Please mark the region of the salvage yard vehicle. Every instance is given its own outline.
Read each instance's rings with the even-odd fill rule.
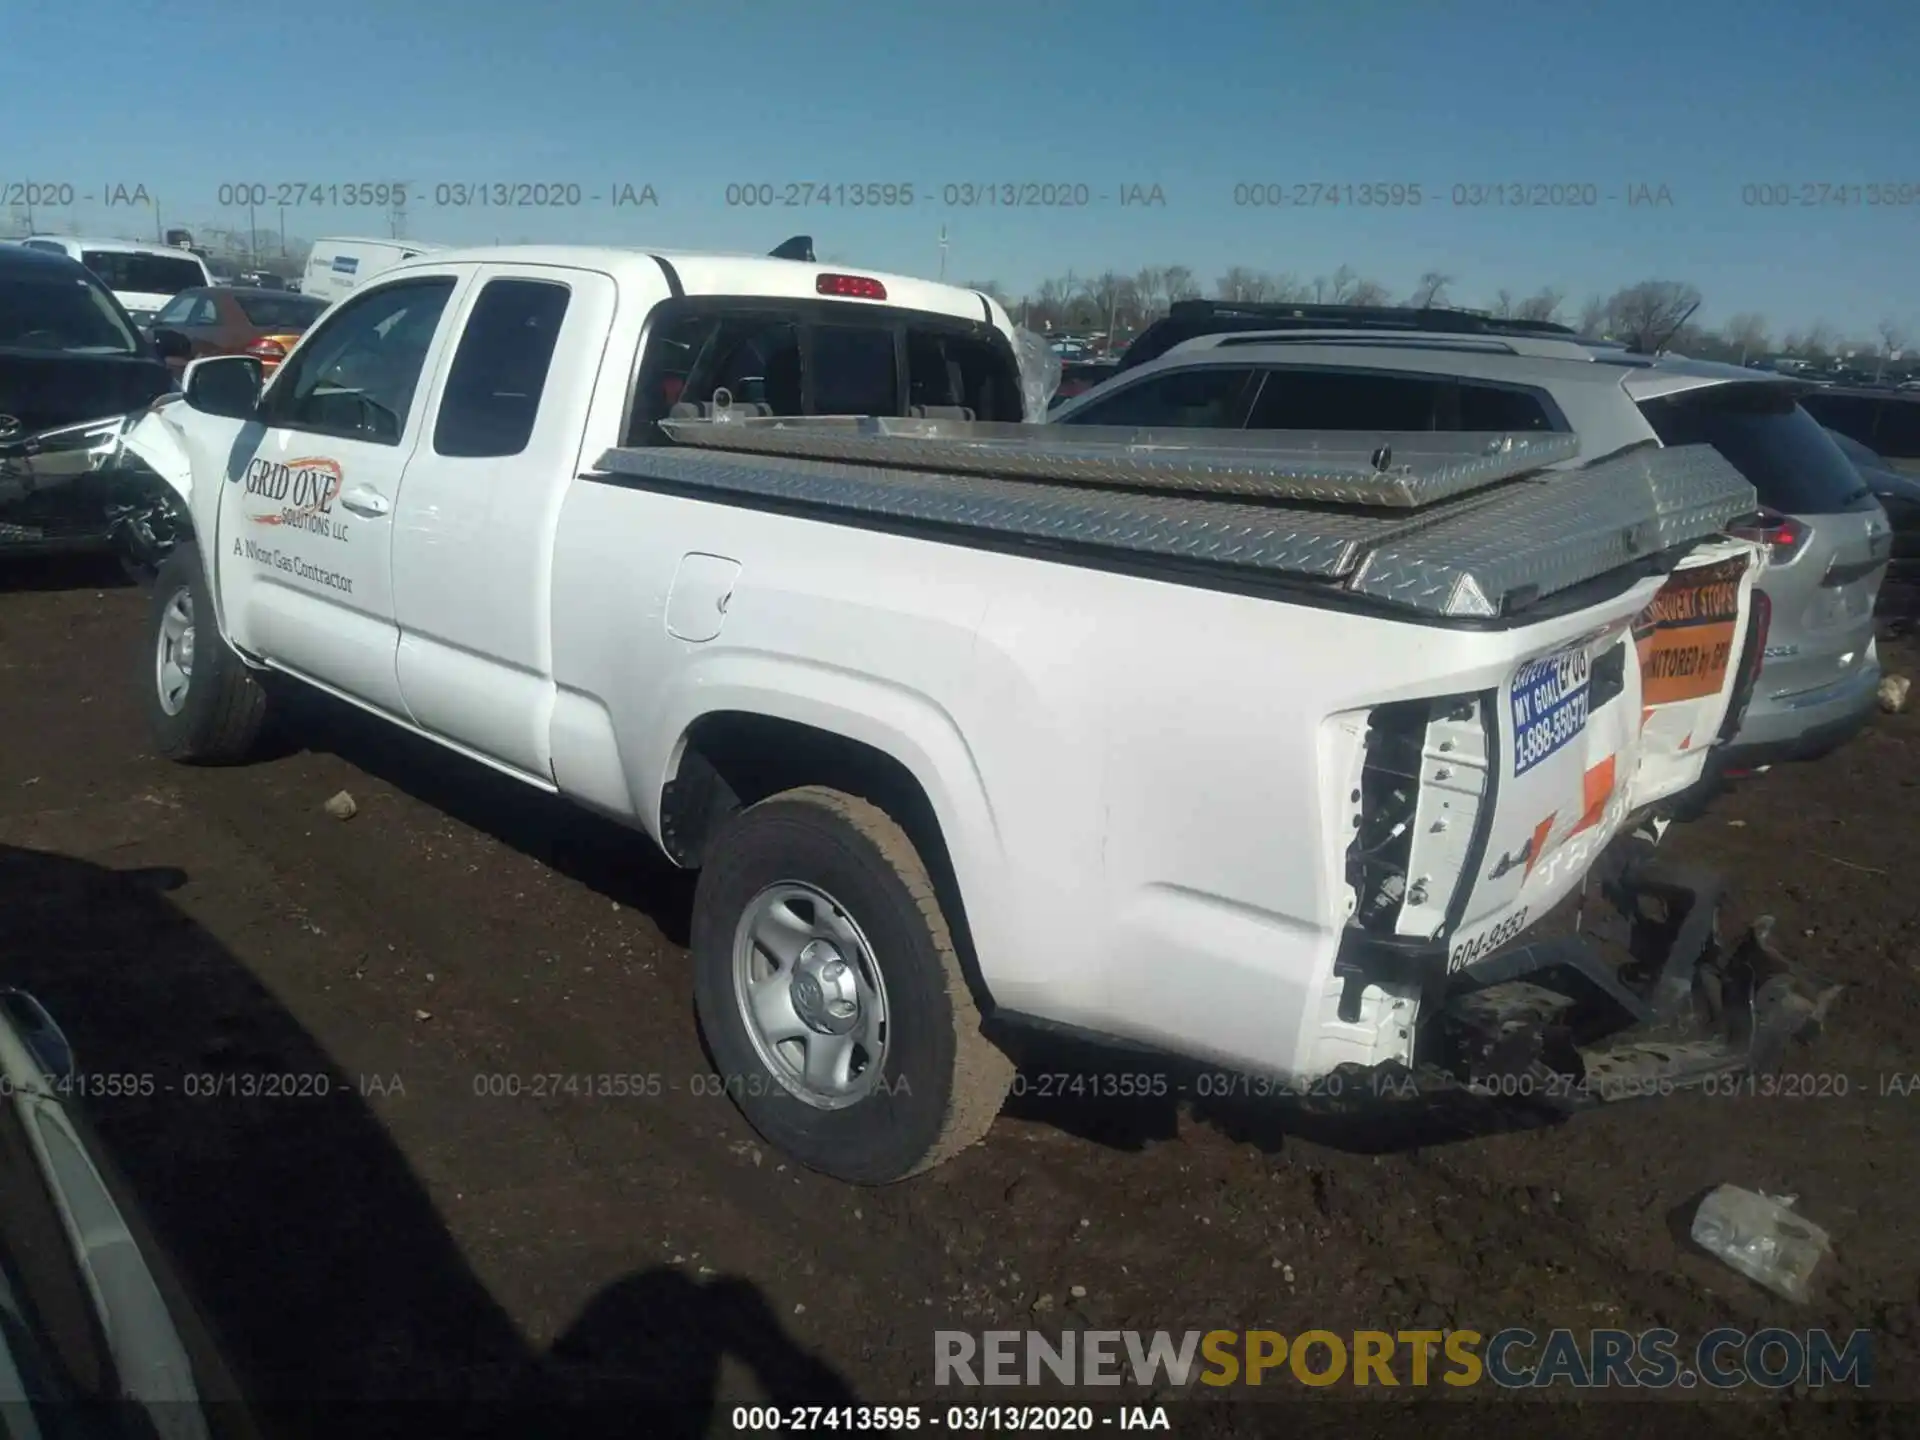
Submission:
[[[115,239],[91,239],[63,236],[33,236],[20,242],[24,247],[63,254],[82,263],[106,285],[140,328],[147,326],[158,311],[183,289],[214,284],[210,270],[200,255],[184,248]]]
[[[1875,601],[1892,551],[1892,531],[1881,505],[1811,415],[1822,392],[1785,376],[1584,340],[1563,326],[1437,309],[1183,301],[1141,336],[1118,378],[1061,406],[1051,418],[1066,425],[1213,425],[1254,430],[1300,427],[1450,431],[1494,428],[1578,434],[1584,455],[1603,455],[1634,444],[1711,445],[1754,485],[1761,507],[1742,532],[1767,545],[1772,629],[1756,696],[1738,736],[1720,757],[1715,772],[1733,773],[1828,753],[1865,725],[1874,712],[1881,673],[1874,628]]]
[[[290,350],[300,334],[326,310],[327,302],[286,292],[283,288],[266,289],[236,286],[217,286],[185,290],[158,313],[148,331],[154,345],[177,374],[192,359],[212,355],[246,353],[261,359],[263,372],[269,374]]]
[[[100,279],[73,259],[28,246],[0,247],[0,557],[114,551],[127,516],[151,507],[152,490],[143,480],[130,482],[113,466],[125,418],[173,390],[173,375]]]
[[[439,247],[391,240],[347,237],[330,237],[314,241],[298,287],[300,293],[331,303],[337,300],[376,274],[415,256],[433,251]]]
[[[541,247],[440,252],[394,267],[322,318],[265,386],[247,357],[205,358],[127,440],[177,492],[194,528],[159,574],[139,684],[155,746],[181,762],[236,763],[251,755],[278,684],[303,681],[513,777],[638,829],[699,876],[691,941],[697,1016],[729,1092],[760,1134],[807,1166],[862,1184],[917,1174],[984,1136],[1010,1088],[1018,1036],[1084,1034],[1294,1083],[1438,1064],[1471,1088],[1543,1068],[1602,1099],[1626,1083],[1684,1084],[1766,1063],[1818,1013],[1792,980],[1712,940],[1712,895],[1633,853],[1617,884],[1664,889],[1681,927],[1641,976],[1591,946],[1530,933],[1653,808],[1697,782],[1707,754],[1739,721],[1765,628],[1760,546],[1721,533],[1755,504],[1752,486],[1709,447],[1641,447],[1568,471],[1574,436],[1075,432],[1034,424],[1006,312],[980,292],[784,259]]]

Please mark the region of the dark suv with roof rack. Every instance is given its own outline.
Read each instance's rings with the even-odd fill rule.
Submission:
[[[1470,311],[1443,307],[1375,307],[1344,305],[1185,300],[1172,303],[1169,314],[1154,322],[1132,342],[1118,364],[1123,372],[1160,357],[1182,343],[1205,335],[1309,328],[1374,329],[1458,334],[1465,333],[1578,337],[1576,330],[1556,322],[1497,318]]]

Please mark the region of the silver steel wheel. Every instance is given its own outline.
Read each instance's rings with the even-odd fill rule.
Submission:
[[[159,704],[167,716],[179,715],[186,703],[190,687],[194,655],[195,633],[192,590],[182,585],[169,599],[163,611],[156,644],[156,681]]]
[[[885,982],[862,931],[847,911],[822,890],[801,883],[787,882],[766,887],[745,907],[735,933],[733,960],[734,991],[744,1028],[760,1060],[788,1092],[817,1109],[838,1110],[859,1102],[876,1088],[884,1072],[889,1021]]]

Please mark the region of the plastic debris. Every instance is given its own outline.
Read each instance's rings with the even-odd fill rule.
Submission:
[[[1897,714],[1904,711],[1911,691],[1911,681],[1907,676],[1889,675],[1882,678],[1878,688],[1878,698],[1881,709],[1887,713]]]
[[[1692,1239],[1705,1250],[1756,1283],[1794,1303],[1805,1303],[1811,1298],[1813,1274],[1821,1261],[1831,1255],[1828,1232],[1792,1210],[1793,1197],[1771,1197],[1728,1184],[1713,1190],[1700,1204],[1691,1228]]]
[[[332,818],[343,821],[353,818],[357,813],[357,804],[349,792],[342,790],[325,802],[324,811]]]

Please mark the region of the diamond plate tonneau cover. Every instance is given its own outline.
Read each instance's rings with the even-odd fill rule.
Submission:
[[[1714,533],[1758,504],[1752,486],[1711,447],[1646,448],[1578,469],[1550,471],[1412,510],[1344,507],[1193,493],[1157,493],[675,446],[609,449],[595,467],[602,476],[637,485],[704,492],[722,504],[731,498],[807,506],[811,510],[912,523],[938,531],[970,531],[1206,565],[1226,572],[1314,579],[1430,614],[1467,617],[1498,616],[1512,599],[1553,594],[1637,559]]]
[[[659,428],[678,444],[699,448],[1083,485],[1399,508],[1423,506],[1533,472],[1578,455],[1578,437],[1564,433],[1279,431],[1073,426],[888,417],[742,417],[722,414],[719,418],[662,420]]]
[[[1349,574],[1365,545],[1377,542],[1406,525],[1403,516],[1276,507],[1186,495],[1149,494],[778,457],[654,447],[607,451],[597,467],[603,472],[726,494],[817,506],[863,515],[1264,571],[1331,579]]]
[[[1630,562],[1712,534],[1758,505],[1756,491],[1737,469],[1711,446],[1638,449],[1591,465],[1514,484],[1415,533],[1395,536],[1370,549],[1348,582],[1351,590],[1450,615],[1493,617],[1529,589],[1539,596],[1565,590]]]

